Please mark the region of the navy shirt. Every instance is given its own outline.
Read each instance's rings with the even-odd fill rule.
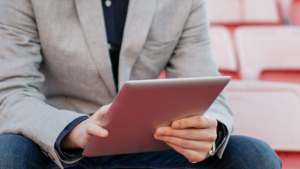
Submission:
[[[117,92],[118,90],[118,74],[119,62],[119,58],[122,42],[123,35],[125,24],[129,0],[111,0],[111,4],[110,6],[106,6],[105,2],[110,0],[102,0],[103,11],[104,15],[106,31],[107,39],[108,42],[110,47],[109,51],[111,60],[114,79],[116,86]]]
[[[129,0],[107,0],[102,0],[102,4],[104,16],[107,39],[109,46],[109,52],[112,65],[112,68],[114,79],[116,85],[116,89],[118,92],[118,78],[119,58],[122,42],[123,35],[125,24]],[[69,124],[62,132],[57,139],[55,144],[55,148],[60,156],[61,157],[66,160],[70,160],[73,158],[77,158],[82,157],[83,150],[81,149],[68,150],[67,152],[63,152],[60,146],[61,142],[66,135],[77,125],[84,120],[85,120],[89,117],[79,117]],[[228,134],[226,127],[222,123],[218,122],[217,134],[218,136],[216,141],[216,145],[218,148]],[[111,2],[110,6],[106,6],[106,1],[110,1]]]

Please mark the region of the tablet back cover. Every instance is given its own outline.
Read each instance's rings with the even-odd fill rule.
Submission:
[[[166,150],[172,149],[167,144],[154,138],[154,132],[158,127],[170,125],[174,121],[183,118],[198,115],[203,115],[218,96],[230,80],[230,77],[213,77],[211,78],[199,78],[151,80],[135,81],[130,81],[124,84],[105,117],[101,121],[100,126],[108,130],[109,135],[105,138],[94,136],[91,139],[83,153],[83,155],[88,157],[110,155],[144,152]]]

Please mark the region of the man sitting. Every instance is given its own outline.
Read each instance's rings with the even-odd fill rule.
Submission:
[[[242,136],[230,136],[234,128],[232,113],[223,94],[219,96],[204,116],[197,116],[184,119],[174,122],[172,126],[157,129],[154,137],[167,143],[175,150],[88,158],[81,155],[92,135],[105,137],[110,133],[98,125],[118,91],[127,80],[156,79],[164,69],[168,78],[174,78],[219,76],[217,65],[210,48],[209,25],[206,13],[206,0],[77,0],[52,1],[46,0],[1,0],[0,5],[0,132],[0,168],[70,168],[74,167],[93,168],[252,168],[281,168],[281,162],[273,150],[264,141]],[[218,148],[215,155],[209,153],[213,144]]]

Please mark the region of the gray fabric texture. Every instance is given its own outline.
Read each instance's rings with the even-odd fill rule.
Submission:
[[[0,134],[10,133],[23,135],[37,143],[44,151],[50,154],[58,165],[62,167],[58,156],[54,148],[54,144],[58,136],[65,127],[76,118],[93,114],[102,106],[111,103],[116,95],[116,92],[107,45],[105,28],[102,9],[101,0],[50,0],[0,0]],[[210,49],[209,25],[206,12],[206,0],[130,0],[120,56],[119,79],[119,89],[127,80],[146,79],[154,79],[158,77],[161,71],[165,68],[167,78],[202,77],[215,76],[219,75],[216,62]],[[221,94],[207,113],[226,125],[230,134],[234,128],[234,123],[231,111],[226,102],[225,95]],[[221,157],[226,145],[225,143],[217,154]],[[65,162],[71,163],[80,159]]]

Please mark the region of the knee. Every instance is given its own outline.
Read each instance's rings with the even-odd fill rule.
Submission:
[[[4,168],[34,168],[34,166],[38,166],[43,167],[40,165],[44,165],[47,158],[45,155],[43,155],[39,147],[33,142],[29,139],[25,137],[20,135],[10,134],[6,134],[4,135],[0,135],[0,167],[1,169]]]
[[[231,136],[230,141],[229,139],[228,145],[224,153],[224,158],[228,157],[235,164],[239,166],[238,168],[252,168],[273,169],[280,169],[282,165],[280,158],[277,155],[273,150],[268,144],[261,140],[244,136]]]

